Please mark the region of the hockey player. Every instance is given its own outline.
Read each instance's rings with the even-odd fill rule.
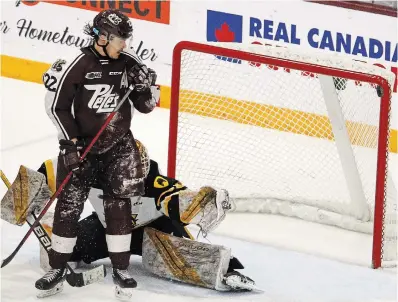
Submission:
[[[41,290],[47,290],[62,283],[66,274],[65,266],[72,254],[77,238],[77,224],[93,182],[99,182],[103,190],[104,214],[106,221],[106,240],[113,268],[112,273],[114,283],[124,288],[136,288],[136,282],[128,271],[130,253],[129,249],[132,229],[130,197],[144,194],[143,169],[138,150],[130,128],[134,108],[143,113],[150,113],[154,108],[159,96],[159,91],[155,85],[156,73],[144,65],[137,57],[123,51],[132,35],[133,28],[129,18],[117,10],[106,10],[99,13],[94,19],[91,25],[86,25],[85,32],[93,37],[93,45],[80,49],[80,54],[71,60],[57,60],[43,76],[43,81],[48,91],[46,95],[46,110],[58,130],[60,150],[57,168],[57,183],[61,183],[70,171],[74,172],[72,177],[59,195],[54,217],[52,248],[49,257],[52,269],[36,282],[35,287]],[[130,95],[130,101],[123,104],[87,156],[84,166],[79,163],[80,154],[102,127],[109,114],[118,104],[118,100],[124,96],[131,84],[136,88]]]
[[[145,192],[143,196],[136,196],[131,198],[132,217],[131,221],[133,228],[129,250],[131,254],[142,255],[143,263],[146,269],[159,276],[213,289],[225,291],[232,290],[249,290],[254,289],[254,281],[235,270],[244,268],[236,258],[231,256],[230,250],[224,247],[195,241],[185,227],[189,224],[196,224],[206,233],[214,229],[225,217],[226,212],[231,206],[227,190],[217,189],[207,186],[195,191],[189,189],[177,180],[162,175],[159,171],[157,163],[149,158],[146,148],[136,139],[139,149],[145,177]],[[106,241],[106,220],[104,216],[103,191],[100,183],[94,183],[89,195],[89,200],[95,210],[93,214],[81,220],[77,227],[77,242],[74,248],[70,261],[90,263],[110,256]],[[26,177],[16,177],[24,180],[30,185],[40,183],[38,175],[42,176],[46,185],[36,192],[32,187],[29,191],[35,192],[34,196],[41,196],[39,200],[45,200],[44,192],[55,191],[56,168],[57,160],[47,160],[41,166],[37,172],[33,171],[18,173],[30,175]],[[7,202],[6,196],[2,199],[2,204],[12,205],[11,198],[13,189],[23,187],[25,183],[15,181],[10,189]],[[125,298],[132,294],[119,287],[115,289],[117,297]],[[43,221],[50,231],[53,218],[50,212],[44,216]],[[40,201],[34,200],[28,203],[40,208]],[[8,209],[4,208],[2,213],[6,214]],[[42,263],[42,267],[46,267],[46,263]]]

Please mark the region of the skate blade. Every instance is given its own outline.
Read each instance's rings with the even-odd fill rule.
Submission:
[[[37,296],[37,298],[43,298],[54,295],[60,293],[63,289],[63,283],[58,283],[54,288],[47,290],[36,290],[38,291]]]
[[[131,288],[122,288],[118,285],[116,285],[115,288],[115,295],[119,300],[126,301],[130,300],[132,297],[133,289]]]

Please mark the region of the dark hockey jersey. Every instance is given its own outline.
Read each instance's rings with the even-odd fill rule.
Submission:
[[[43,82],[48,91],[45,98],[47,113],[57,128],[59,139],[84,138],[88,143],[98,132],[103,125],[107,117],[111,113],[128,90],[127,71],[139,61],[138,57],[133,54],[122,52],[118,59],[111,59],[102,56],[91,46],[81,49],[79,54],[71,60],[58,59],[43,76]],[[129,100],[124,103],[97,142],[93,151],[102,152],[108,149],[129,131],[134,108],[143,113],[150,113],[156,105],[156,101],[152,96],[151,91],[140,93],[133,91],[130,95]]]

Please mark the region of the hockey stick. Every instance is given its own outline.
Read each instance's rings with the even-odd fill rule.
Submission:
[[[101,265],[95,268],[79,273],[74,272],[71,266],[67,262],[67,268],[69,272],[66,277],[68,284],[73,287],[81,287],[99,281],[103,280],[106,275],[106,271],[105,266]],[[48,253],[51,247],[51,239],[47,232],[40,222],[37,227],[35,227],[33,231],[40,243],[47,253]],[[0,170],[1,178],[9,190],[11,184],[8,179],[5,175],[2,170]],[[36,219],[33,213],[27,216],[26,221],[31,227]]]
[[[17,253],[26,241],[32,232],[34,228],[38,226],[38,224],[49,208],[54,201],[58,196],[68,182],[71,177],[72,177],[73,171],[70,171],[65,178],[56,191],[52,196],[35,221],[29,229],[21,241],[11,255],[6,258],[2,261],[1,268],[2,268],[11,262]],[[111,121],[117,112],[123,104],[135,87],[132,85],[130,85],[126,93],[120,102],[117,106],[108,117],[96,135],[88,146],[83,154],[80,159],[82,162],[99,137]]]
[[[5,175],[2,170],[0,170],[0,174],[1,178],[7,187],[8,188],[12,187],[11,186],[11,184],[8,179]]]
[[[66,266],[69,272],[66,276],[66,280],[70,286],[75,287],[81,287],[103,280],[106,275],[106,270],[103,264],[95,268],[79,273],[74,272],[71,266],[67,262]],[[35,227],[33,231],[42,246],[46,251],[48,253],[51,246],[51,239],[45,229],[40,222],[37,227]],[[32,226],[37,217],[32,213],[32,215],[27,217],[28,226]],[[29,221],[30,218],[33,221]]]

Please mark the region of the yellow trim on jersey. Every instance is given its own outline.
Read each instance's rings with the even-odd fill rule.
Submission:
[[[55,193],[56,189],[56,184],[55,173],[53,164],[52,160],[46,160],[44,163],[46,168],[47,180],[48,186],[52,193]]]
[[[179,195],[179,192],[175,192],[175,193],[169,195],[164,198],[163,203],[162,205],[164,210],[164,214],[168,217],[169,217],[169,203],[174,195]]]
[[[171,196],[167,196],[164,200],[163,205],[164,214],[168,217],[169,217],[169,213],[168,206],[170,199],[171,201]]]
[[[186,189],[186,187],[179,182],[177,182],[171,187],[165,191],[161,193],[156,201],[157,206],[160,207],[162,203],[162,202],[168,197],[164,195],[168,195],[167,194],[173,195],[176,193],[178,193]],[[154,185],[156,188],[156,179],[158,179],[158,176],[155,180]],[[164,180],[163,177],[162,179]]]
[[[162,202],[166,197],[163,196],[174,191],[175,190],[174,186],[165,191],[160,194],[158,199],[157,200],[157,206],[160,207]]]

